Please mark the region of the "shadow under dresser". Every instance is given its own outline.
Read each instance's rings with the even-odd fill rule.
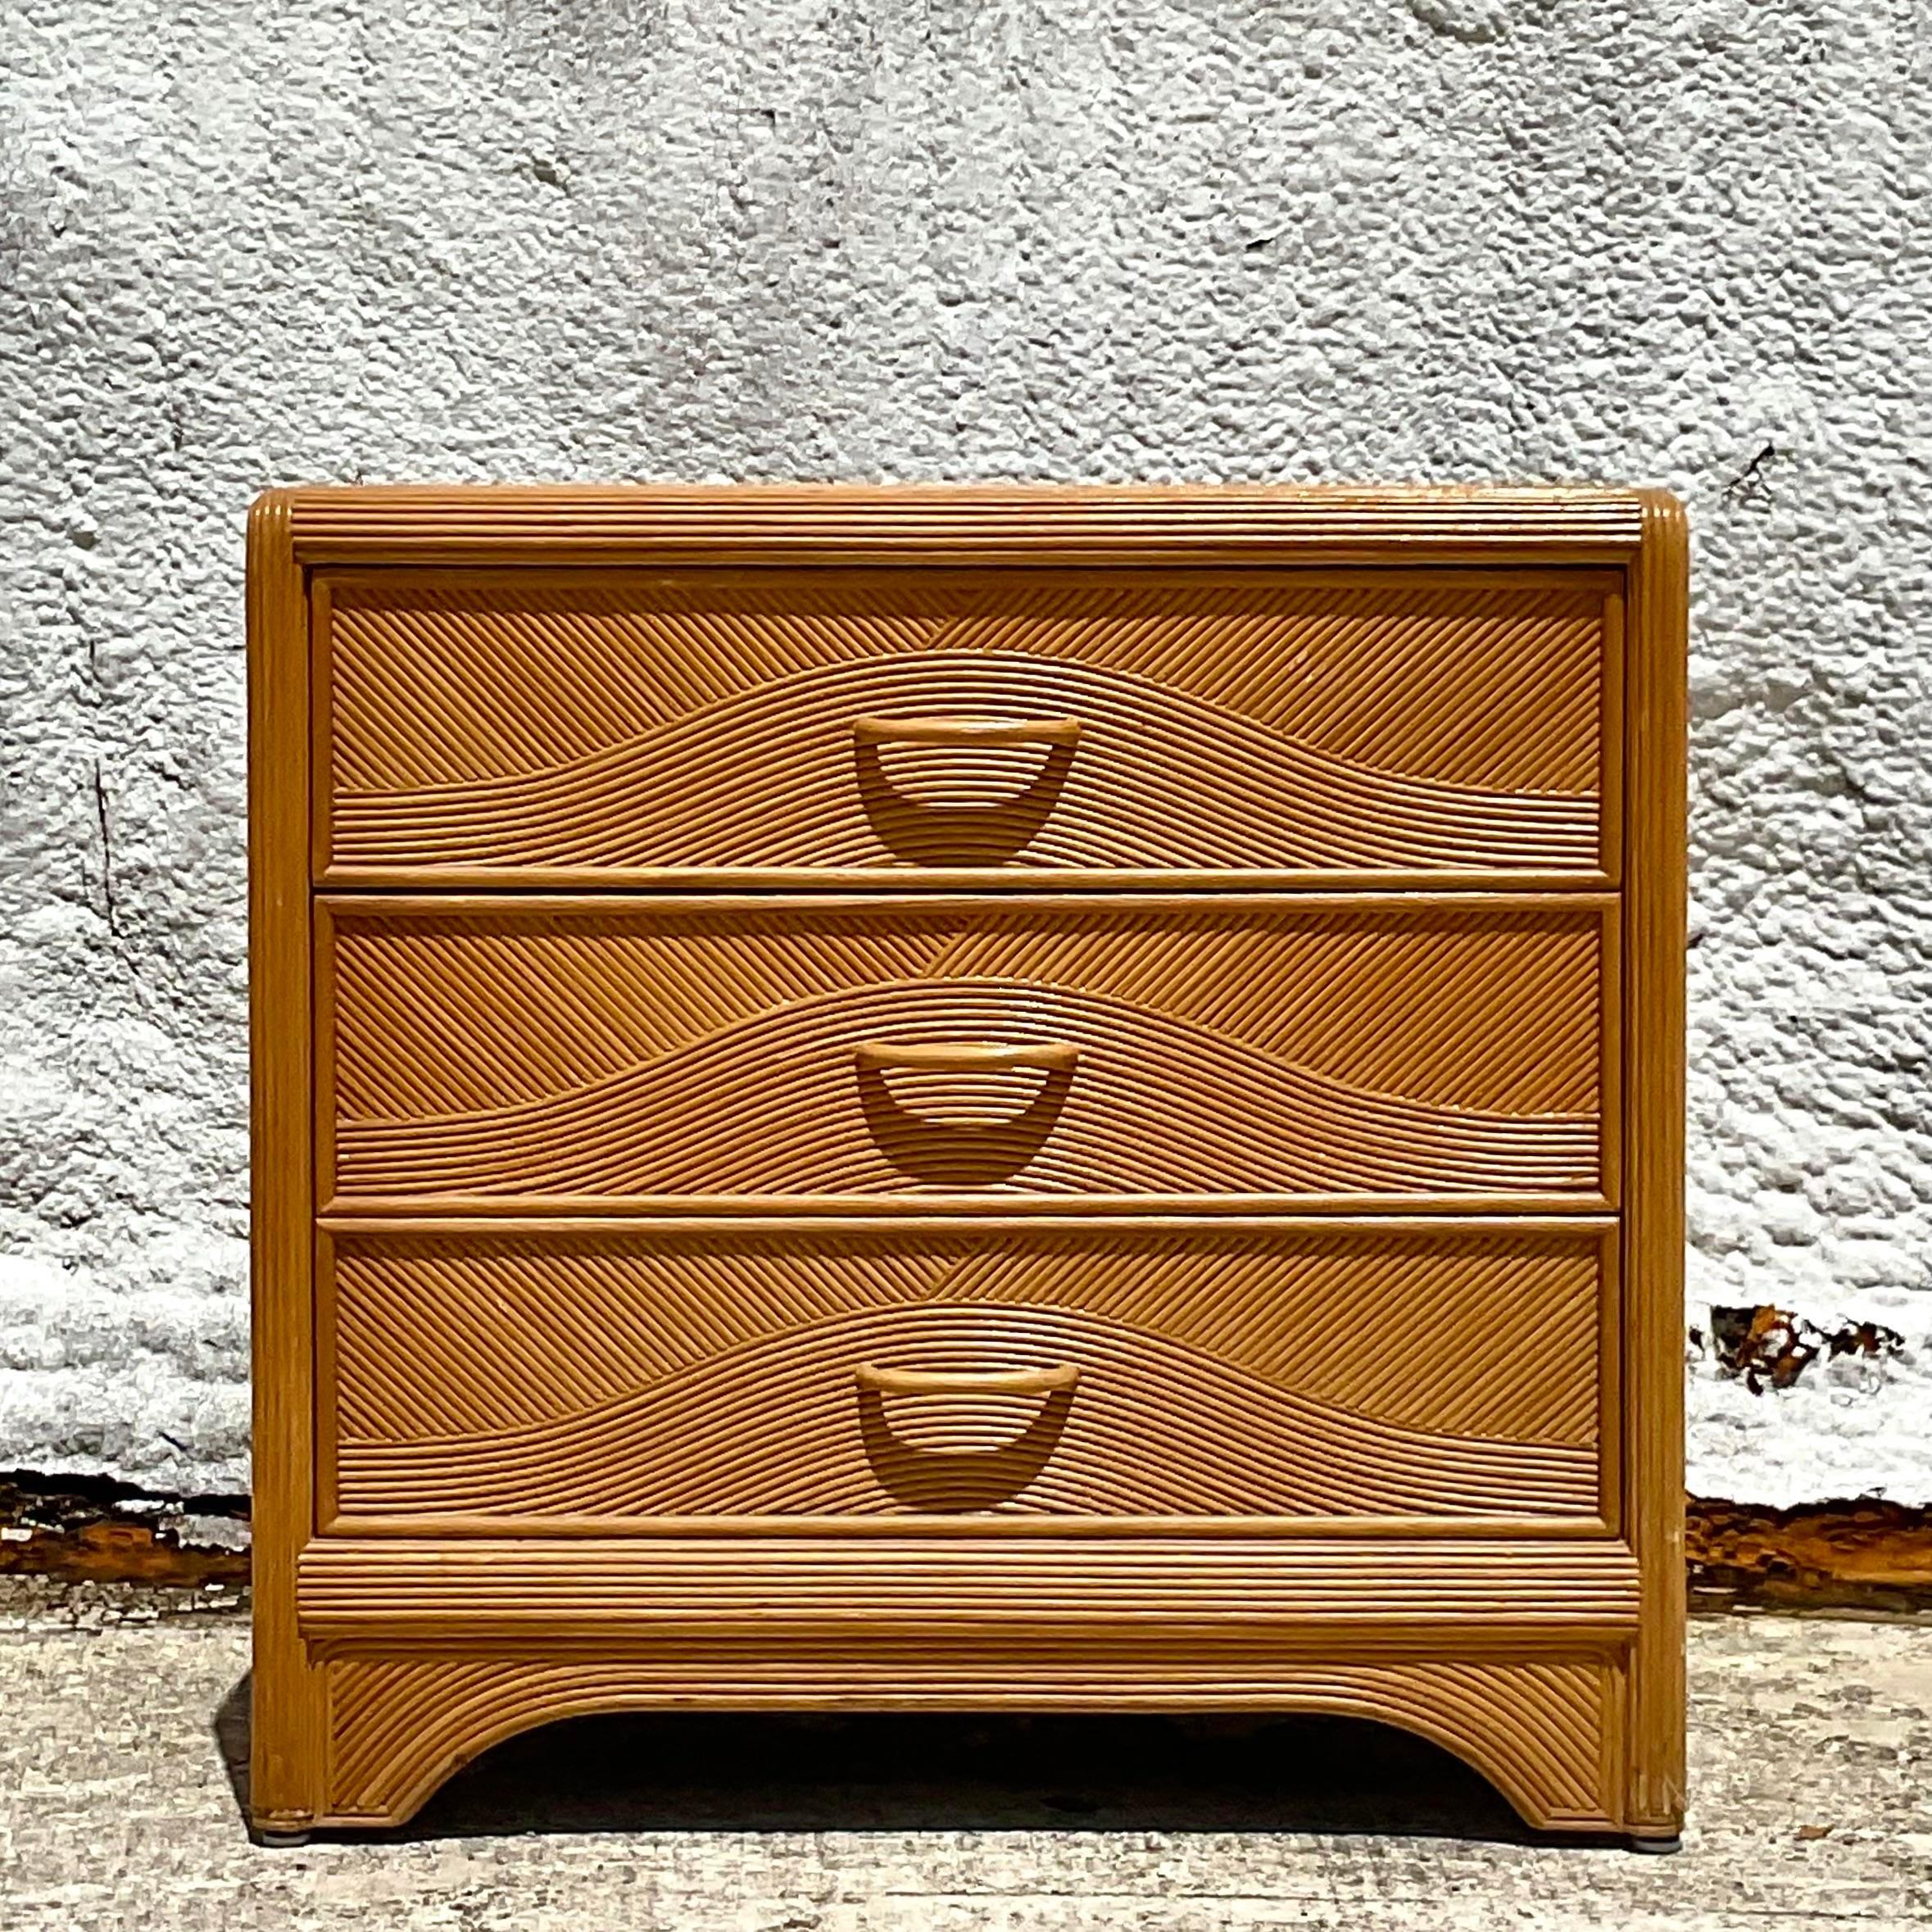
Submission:
[[[1685,528],[1662,492],[1575,489],[823,488],[298,488],[257,502],[249,551],[256,1412],[253,1820],[265,1837],[401,1821],[462,1762],[529,1725],[611,1708],[1313,1711],[1386,1720],[1467,1758],[1534,1825],[1672,1843],[1684,1807],[1680,1367]]]

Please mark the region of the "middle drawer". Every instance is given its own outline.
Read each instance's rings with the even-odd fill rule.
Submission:
[[[1131,1200],[1142,1206],[1603,1208],[1615,1204],[1615,900],[1594,896],[1163,897],[323,900],[317,919],[320,1204],[343,1212],[630,1210],[705,1202],[791,1211],[898,1195],[936,1208]]]

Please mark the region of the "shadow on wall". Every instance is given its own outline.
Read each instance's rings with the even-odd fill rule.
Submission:
[[[343,1836],[379,1843],[546,1832],[937,1830],[1390,1833],[1521,1844],[1543,1843],[1478,1774],[1422,1739],[1370,1722],[1330,1717],[696,1713],[615,1714],[564,1721],[506,1740],[451,1778],[406,1827]],[[215,1712],[214,1728],[239,1810],[247,1804],[249,1686],[244,1677]]]

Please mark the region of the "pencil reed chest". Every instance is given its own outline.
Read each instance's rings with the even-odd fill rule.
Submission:
[[[1534,1823],[1667,1840],[1681,1816],[1680,1196],[1684,528],[1668,497],[1614,491],[301,489],[262,498],[250,532],[257,1431],[254,1816],[267,1834],[402,1820],[465,1758],[534,1722],[614,1707],[1321,1710],[1405,1725],[1467,1757]]]

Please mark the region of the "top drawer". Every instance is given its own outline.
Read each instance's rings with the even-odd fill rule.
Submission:
[[[1078,873],[1125,883],[1196,876],[1206,882],[1614,883],[1621,575],[1602,569],[1313,570],[960,569],[319,569],[312,581],[319,732],[315,821],[317,875],[331,884],[646,882],[974,883]]]

